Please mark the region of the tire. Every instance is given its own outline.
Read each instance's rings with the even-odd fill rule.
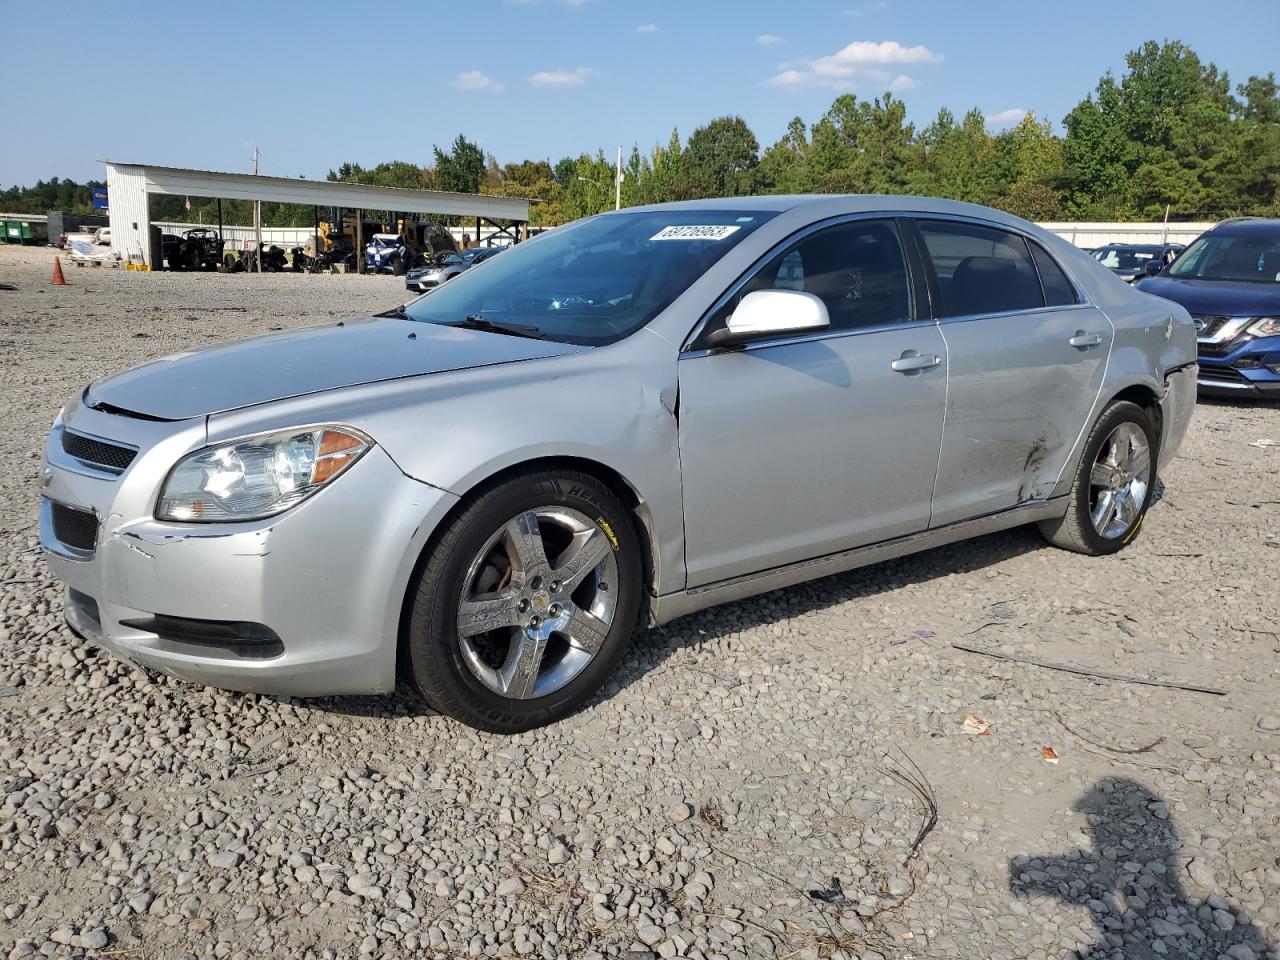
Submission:
[[[1061,519],[1042,521],[1039,525],[1042,535],[1051,543],[1062,548],[1093,556],[1115,554],[1137,537],[1150,505],[1155,487],[1158,438],[1151,416],[1145,409],[1131,402],[1119,401],[1107,408],[1095,424],[1085,444],[1068,499],[1068,510]],[[1127,446],[1128,460],[1122,451]]]
[[[472,727],[496,733],[517,733],[560,719],[576,710],[605,683],[625,654],[636,627],[644,581],[641,544],[630,514],[604,483],[577,471],[541,470],[519,475],[480,491],[446,529],[420,568],[403,641],[403,662],[416,689],[433,708]],[[469,622],[459,618],[465,596],[474,618]],[[490,598],[481,606],[470,606],[473,597]],[[528,545],[541,541],[542,553]]]
[[[400,254],[394,254],[390,261],[391,271],[394,276],[402,276],[405,272],[404,261]]]

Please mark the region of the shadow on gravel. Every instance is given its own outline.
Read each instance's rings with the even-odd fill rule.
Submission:
[[[1189,869],[1181,864],[1179,835],[1163,800],[1138,783],[1121,777],[1099,780],[1073,807],[1087,816],[1094,846],[1089,850],[1072,850],[1062,854],[1015,857],[1010,863],[1010,888],[1017,897],[1049,897],[1090,909],[1098,940],[1072,956],[1087,960],[1204,960],[1210,958],[1257,960],[1268,956],[1268,946],[1262,933],[1238,907],[1216,893],[1203,901],[1189,896],[1181,884]],[[1214,878],[1193,861],[1189,872],[1200,886],[1216,886]]]

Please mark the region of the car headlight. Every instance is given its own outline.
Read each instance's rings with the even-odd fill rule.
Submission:
[[[372,440],[349,427],[319,426],[249,437],[205,448],[180,460],[171,471],[161,491],[156,510],[156,519],[187,522],[232,522],[259,519],[278,514],[303,501],[343,472],[373,445]]]
[[[1247,328],[1247,332],[1252,335],[1258,337],[1267,337],[1280,335],[1280,317],[1264,317],[1258,319]]]

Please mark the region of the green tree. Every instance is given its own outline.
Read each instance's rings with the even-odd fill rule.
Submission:
[[[486,158],[482,149],[459,133],[447,155],[438,147],[434,148],[436,181],[440,190],[451,192],[468,193],[477,193],[485,176],[486,168]]]
[[[680,182],[677,192],[681,197],[698,198],[725,196],[738,196],[754,192],[758,181],[759,145],[755,136],[742,118],[731,116],[718,118],[695,130],[690,137],[682,158]]]

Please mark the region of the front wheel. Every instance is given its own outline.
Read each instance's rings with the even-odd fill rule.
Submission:
[[[420,572],[405,638],[406,661],[413,684],[434,708],[469,725],[492,732],[513,733],[549,723],[572,712],[601,687],[625,654],[636,625],[644,579],[641,548],[629,513],[607,487],[592,476],[571,471],[537,471],[513,478],[481,492],[445,531]]]
[[[1051,543],[1074,551],[1096,556],[1116,553],[1137,536],[1150,504],[1154,489],[1157,437],[1151,417],[1145,409],[1131,402],[1121,400],[1107,408],[1096,423],[1085,445],[1070,494],[1068,511],[1061,519],[1041,522],[1040,531]]]

